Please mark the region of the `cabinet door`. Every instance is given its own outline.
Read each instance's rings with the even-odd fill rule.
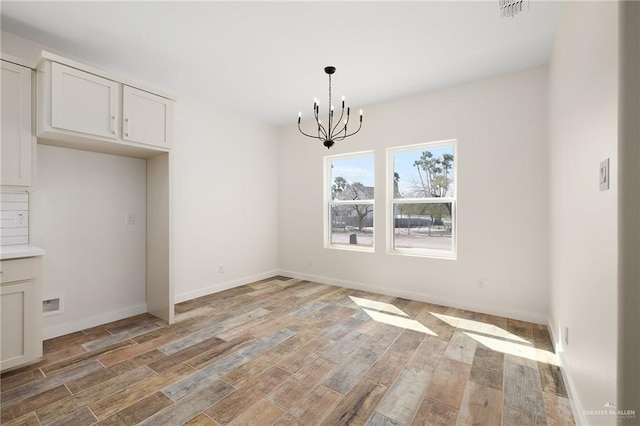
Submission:
[[[1,341],[0,350],[0,370],[2,370],[28,362],[32,361],[38,356],[35,338],[37,324],[34,318],[39,313],[34,311],[37,301],[34,280],[10,284],[3,284],[0,288]]]
[[[31,182],[32,140],[31,69],[1,60],[1,74],[0,78],[1,90],[1,146],[0,157],[1,169],[0,184],[7,185],[29,186]]]
[[[170,145],[172,130],[172,115],[173,102],[168,99],[137,89],[127,86],[123,86],[123,140],[164,147],[169,147]]]
[[[51,123],[52,127],[108,138],[117,139],[118,124],[119,84],[110,80],[54,62],[52,66],[52,78]]]

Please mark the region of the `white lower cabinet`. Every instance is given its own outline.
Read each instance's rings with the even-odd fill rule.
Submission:
[[[0,261],[0,329],[0,370],[4,370],[33,361],[42,355],[42,340],[41,323],[42,311],[40,272],[41,257],[32,257]]]

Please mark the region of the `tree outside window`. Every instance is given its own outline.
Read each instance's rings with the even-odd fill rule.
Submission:
[[[328,203],[328,240],[329,246],[344,248],[363,249],[372,249],[374,240],[373,220],[374,206],[374,158],[372,153],[327,157],[326,162],[329,173],[327,177],[329,186],[327,190],[330,196]]]
[[[392,221],[391,226],[391,250],[400,253],[451,257],[455,257],[455,209],[456,205],[455,180],[455,141],[444,142],[389,149],[390,166],[393,170],[393,176],[391,200]]]

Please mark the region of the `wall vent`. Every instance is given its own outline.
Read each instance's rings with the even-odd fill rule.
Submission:
[[[42,308],[43,316],[48,316],[61,314],[63,313],[62,298],[60,297],[57,297],[49,299],[43,300],[42,304]]]

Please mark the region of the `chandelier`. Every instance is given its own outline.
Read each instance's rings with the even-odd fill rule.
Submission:
[[[513,17],[519,13],[523,11],[523,6],[525,3],[528,9],[528,0],[499,0],[499,9],[502,17]]]
[[[350,117],[350,107],[346,107],[346,118],[345,115],[345,96],[342,97],[341,110],[339,118],[335,121],[334,112],[334,107],[332,103],[331,82],[331,76],[335,73],[336,68],[332,66],[328,66],[323,69],[329,78],[329,108],[328,119],[325,127],[319,117],[319,101],[315,98],[313,106],[314,115],[317,125],[317,135],[306,134],[301,127],[301,123],[302,113],[300,112],[298,116],[298,129],[305,136],[320,140],[327,149],[331,148],[335,142],[344,140],[346,138],[354,135],[359,132],[362,126],[363,116],[363,111],[360,109],[359,126],[356,131],[349,133],[347,128]]]

